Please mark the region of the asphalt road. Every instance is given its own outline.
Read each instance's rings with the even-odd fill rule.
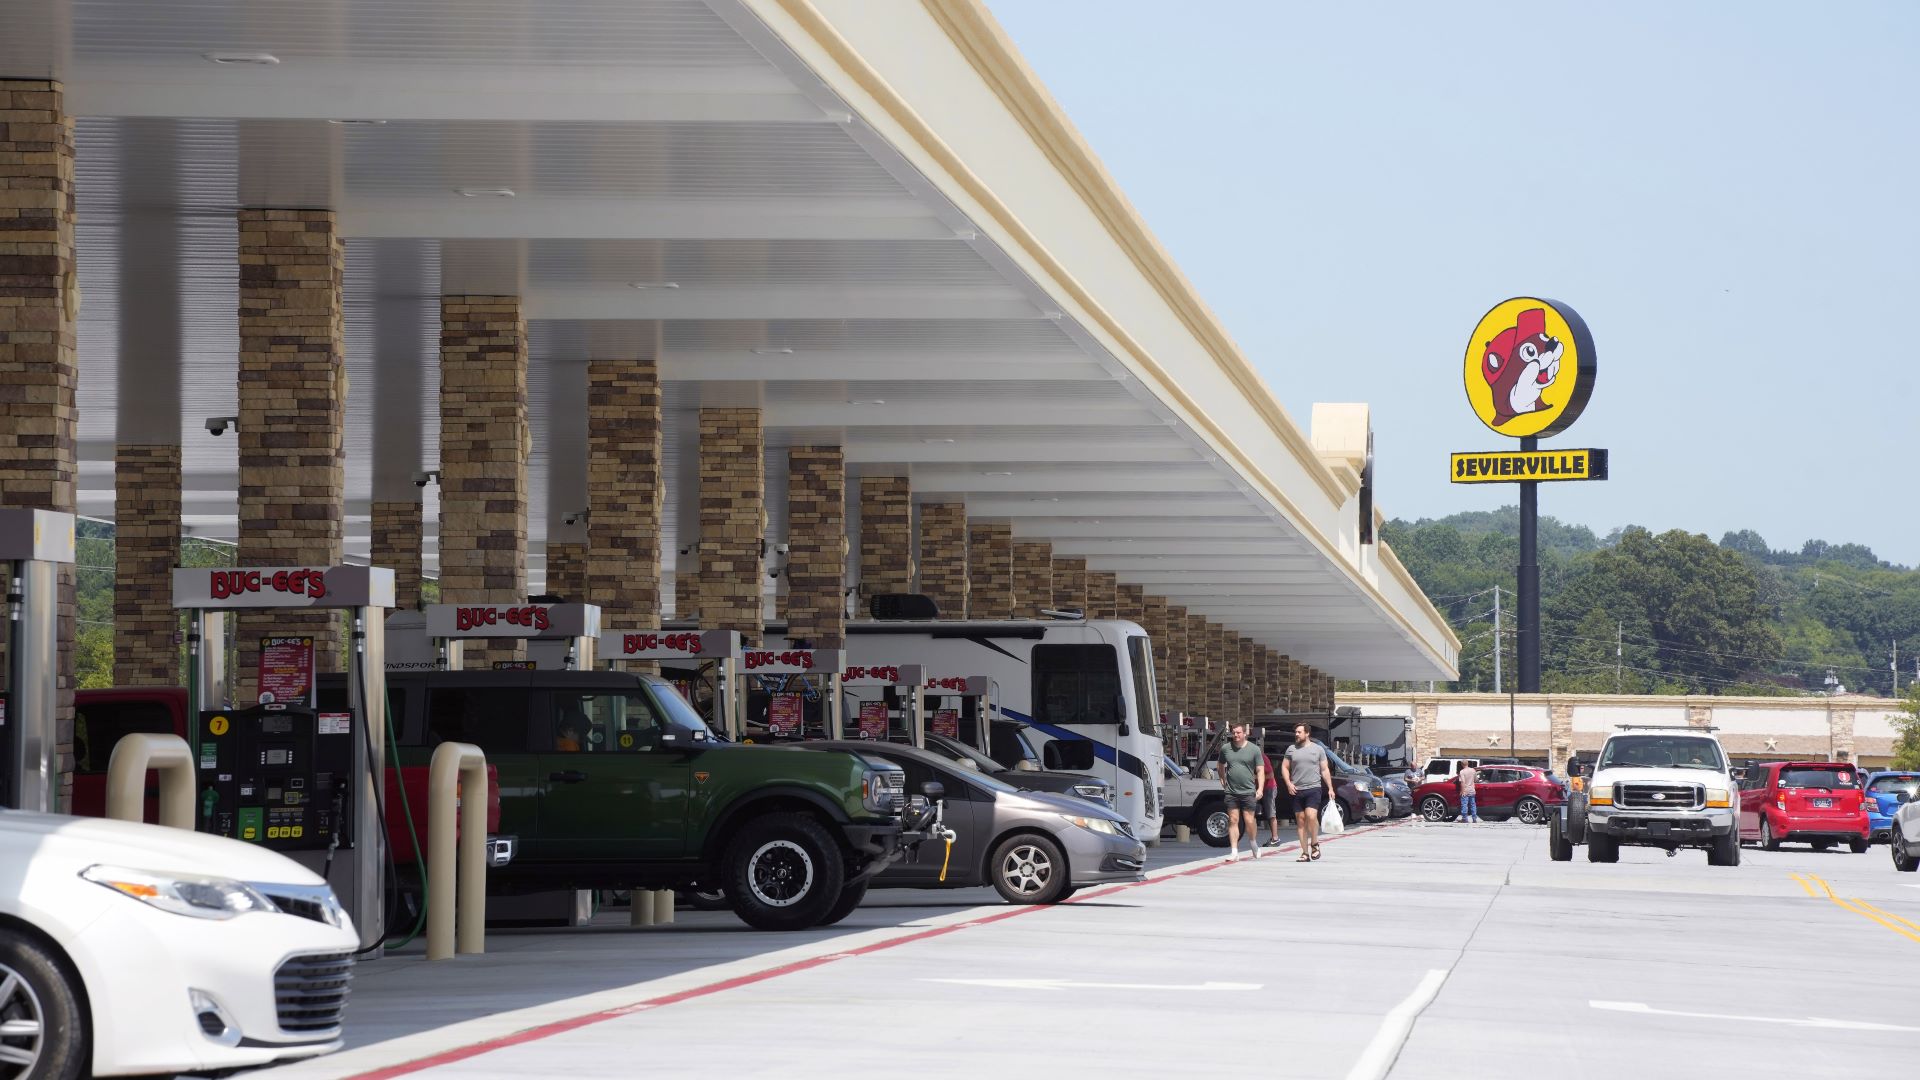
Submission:
[[[1815,1076],[1904,1072],[1920,1050],[1920,995],[1908,989],[1920,964],[1920,877],[1894,873],[1883,846],[1867,854],[1747,851],[1740,868],[1708,868],[1703,854],[1625,850],[1615,866],[1549,862],[1544,831],[1526,826],[1398,825],[1329,842],[1317,864],[1286,857],[1223,865],[1211,848],[1165,845],[1154,852],[1155,880],[1040,910],[988,904],[980,893],[879,892],[835,931],[778,936],[738,930],[728,915],[686,915],[674,927],[631,931],[608,928],[490,937],[489,954],[431,966],[405,956],[367,966],[349,1017],[359,1045],[336,1056],[263,1075],[294,1078],[415,1075],[438,1078],[629,1075],[832,1078],[860,1075],[985,1076],[1224,1076],[1445,1078]]]

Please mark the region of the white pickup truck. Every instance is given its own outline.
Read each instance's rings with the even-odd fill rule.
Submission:
[[[1615,863],[1622,845],[1658,847],[1673,855],[1682,847],[1705,849],[1710,866],[1738,866],[1740,861],[1736,788],[1725,753],[1709,728],[1626,726],[1606,740],[1585,791],[1574,793],[1563,811],[1549,819],[1549,851],[1553,861],[1570,861],[1574,846],[1585,843],[1589,863]]]

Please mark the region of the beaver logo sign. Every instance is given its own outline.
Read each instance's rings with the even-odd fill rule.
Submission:
[[[1476,325],[1466,351],[1464,373],[1467,396],[1478,417],[1494,432],[1512,437],[1550,436],[1565,430],[1577,419],[1590,397],[1596,372],[1595,350],[1585,323],[1571,307],[1556,301],[1518,296],[1495,305]]]

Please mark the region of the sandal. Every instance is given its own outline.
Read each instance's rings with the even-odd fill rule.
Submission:
[[[1304,863],[1312,861],[1312,857],[1304,849],[1296,862]]]
[[[1320,859],[1321,855],[1320,844],[1316,842],[1312,844],[1311,860],[1316,861]]]

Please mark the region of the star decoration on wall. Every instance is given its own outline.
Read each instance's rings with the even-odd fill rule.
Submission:
[[[1777,751],[1777,739],[1771,738],[1765,739],[1765,747],[1767,751],[1772,752]]]

